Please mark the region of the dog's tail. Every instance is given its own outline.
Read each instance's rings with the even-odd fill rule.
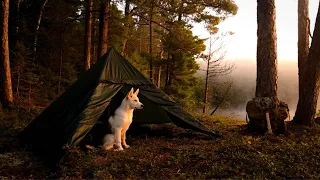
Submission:
[[[108,134],[104,136],[103,141],[103,147],[105,150],[109,150],[109,149],[113,148],[113,146],[115,143],[115,138],[114,134]]]

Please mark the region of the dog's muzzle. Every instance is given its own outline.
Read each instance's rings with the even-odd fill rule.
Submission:
[[[134,107],[134,109],[143,109],[144,105],[141,103],[142,104],[138,107]]]

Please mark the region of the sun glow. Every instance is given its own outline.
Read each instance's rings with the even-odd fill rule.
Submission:
[[[228,44],[228,52],[226,58],[233,60],[242,59],[255,59],[256,55],[256,49],[257,37],[256,33],[257,29],[256,12],[256,0],[234,0],[239,7],[238,14],[233,17],[230,17],[219,25],[220,32],[230,31],[234,32]],[[297,0],[280,0],[276,2],[276,17],[277,39],[277,45],[278,61],[297,61]],[[310,0],[309,3],[311,27],[311,34],[313,31],[314,25],[318,7],[319,0]],[[203,25],[197,24],[194,28],[194,34],[199,36],[202,38],[209,38],[209,33],[205,31],[205,30]]]

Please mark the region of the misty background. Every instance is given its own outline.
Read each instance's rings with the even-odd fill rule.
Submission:
[[[240,59],[235,60],[228,60],[224,62],[229,63],[234,63],[236,68],[230,74],[223,76],[218,77],[214,77],[210,83],[214,86],[219,86],[219,83],[228,82],[234,82],[229,93],[230,98],[235,99],[240,98],[237,96],[241,96],[241,99],[239,104],[235,103],[229,105],[229,107],[224,106],[219,108],[215,114],[219,114],[233,117],[239,119],[245,119],[246,115],[246,103],[253,98],[255,93],[256,77],[256,60]],[[293,118],[298,100],[298,71],[297,62],[293,61],[284,61],[278,60],[278,94],[279,100],[283,101],[289,105],[291,119]],[[205,69],[207,64],[202,60],[197,60],[200,65],[200,69]],[[203,80],[205,77],[205,72],[200,70],[197,72],[197,76],[201,76]],[[317,106],[319,108],[319,101]],[[208,113],[211,113],[210,109]]]

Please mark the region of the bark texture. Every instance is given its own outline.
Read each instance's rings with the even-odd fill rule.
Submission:
[[[298,63],[299,83],[299,97],[301,96],[303,89],[304,83],[303,78],[308,60],[309,48],[309,34],[310,30],[309,15],[309,8],[308,10],[309,4],[309,0],[299,0],[298,3]]]
[[[40,27],[41,21],[43,14],[44,9],[46,5],[48,2],[48,0],[45,0],[41,7],[37,22],[37,25],[35,30],[34,39],[34,43],[33,47],[34,51],[34,57],[33,61],[35,61],[36,57],[37,48],[38,34]]]
[[[149,68],[149,77],[151,82],[153,82],[153,63],[152,50],[152,46],[153,38],[152,40],[153,34],[152,22],[153,20],[153,10],[154,6],[153,4],[153,0],[151,0],[150,3],[150,7],[149,28],[149,53],[150,57]]]
[[[88,0],[88,3],[86,15],[85,35],[84,40],[84,60],[85,66],[84,64],[84,69],[87,70],[90,68],[91,62],[91,52],[92,32],[92,14],[93,4],[93,0]]]
[[[320,76],[320,63],[319,59],[320,55],[320,48],[319,50],[320,44],[320,4],[319,4],[315,27],[312,41],[309,53],[308,64],[307,62],[306,70],[303,76],[304,86],[303,86],[301,95],[299,97],[297,108],[294,119],[294,121],[299,124],[308,125],[312,125],[313,121],[316,111],[317,102],[319,94]]]
[[[0,30],[1,38],[1,53],[0,57],[1,63],[1,73],[2,89],[2,93],[1,98],[2,102],[5,107],[12,104],[13,102],[13,94],[12,89],[11,74],[9,56],[9,48],[8,31],[9,11],[9,0],[2,0],[1,12],[0,17],[1,26]]]
[[[100,13],[99,24],[99,34],[98,53],[98,59],[102,57],[107,51],[108,47],[108,32],[109,18],[110,4],[110,0],[102,0],[101,3]]]
[[[129,37],[128,38],[129,30],[130,22],[129,24],[130,16],[129,18],[130,14],[129,10],[130,4],[130,0],[126,0],[125,7],[125,13],[124,32],[123,37],[124,37],[121,43],[121,55],[124,56],[125,56],[126,45]]]
[[[276,18],[275,0],[257,0],[257,22],[258,26],[257,35],[258,39],[257,44],[257,71],[256,88],[256,92],[255,97],[269,97],[277,101],[277,59],[276,26],[275,22]]]

